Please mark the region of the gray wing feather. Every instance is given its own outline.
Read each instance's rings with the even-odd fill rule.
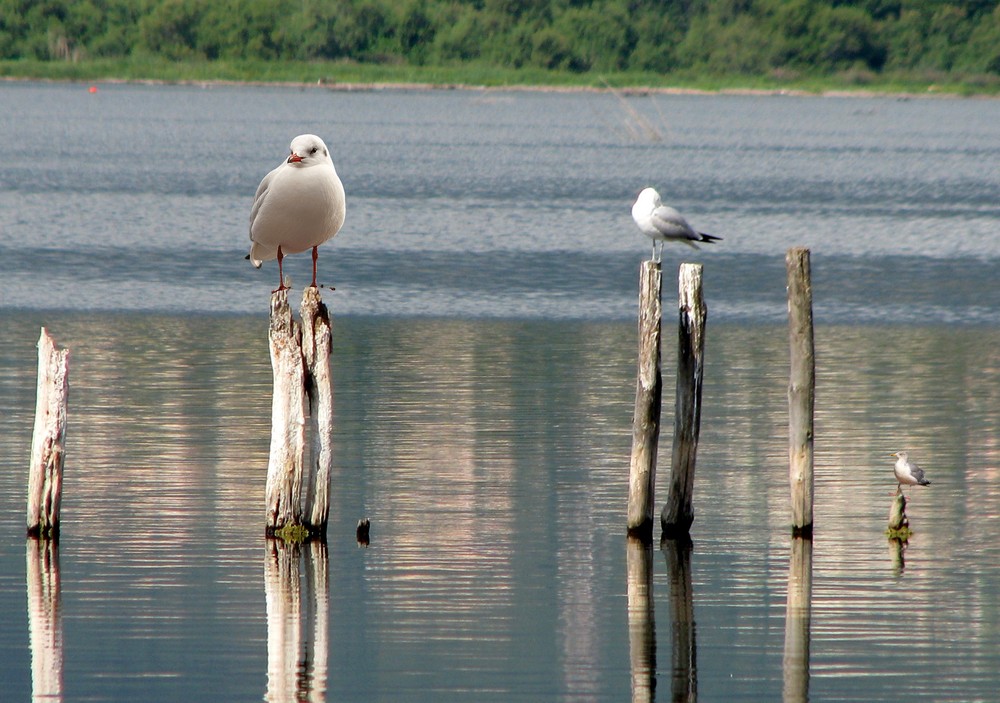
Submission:
[[[251,241],[253,238],[252,231],[255,220],[262,205],[266,198],[270,183],[279,166],[268,173],[261,181],[256,191],[250,215],[249,227]]]

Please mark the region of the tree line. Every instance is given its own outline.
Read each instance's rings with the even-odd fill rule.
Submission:
[[[642,71],[660,73],[687,71],[713,75],[779,75],[783,72],[813,75],[850,71],[981,75],[1000,74],[1000,0],[0,0],[0,59],[70,60],[154,56],[174,60],[352,60],[357,62],[444,65],[468,62],[509,67],[534,67],[581,72]]]

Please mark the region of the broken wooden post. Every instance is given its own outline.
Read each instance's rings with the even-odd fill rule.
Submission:
[[[643,262],[640,271],[638,330],[639,340],[638,369],[634,412],[627,512],[627,527],[629,534],[648,538],[651,533],[653,521],[655,478],[660,422],[662,384],[660,366],[661,310],[661,262],[651,260]]]
[[[627,578],[627,610],[632,688],[632,703],[649,703],[655,699],[656,669],[656,651],[653,592],[652,541],[628,536],[626,550]]]
[[[331,344],[331,327],[328,312],[315,286],[304,289],[300,311],[301,323],[294,321],[287,299],[287,289],[272,293],[269,338],[273,378],[271,443],[266,488],[266,534],[299,540],[325,536],[328,520],[332,457],[332,384],[329,363]],[[305,462],[307,434],[311,437],[311,458]]]
[[[679,322],[674,429],[672,452],[671,475],[666,504],[661,514],[661,527],[665,536],[670,537],[687,534],[695,517],[692,504],[696,459],[700,430],[705,331],[707,311],[702,292],[702,264],[681,264],[679,276]]]
[[[890,510],[888,525],[886,533],[888,538],[906,542],[912,533],[909,527],[909,522],[905,510],[907,501],[903,493],[899,490],[894,497]]]
[[[38,343],[38,369],[35,418],[28,479],[27,520],[27,532],[29,536],[58,539],[63,465],[64,465],[68,390],[68,350],[57,350],[52,338],[43,326]]]
[[[810,257],[809,249],[797,247],[788,250],[786,257],[790,351],[790,377],[788,389],[789,423],[789,472],[791,492],[792,532],[794,536],[811,536],[813,527],[813,492],[814,488],[813,467],[813,429],[815,374]]]
[[[287,299],[287,289],[274,291],[271,298],[269,345],[273,376],[271,441],[265,493],[267,516],[266,531],[269,536],[302,526],[301,495],[305,430],[306,394],[302,359],[300,326],[293,318]]]
[[[330,362],[332,335],[328,310],[321,299],[318,287],[308,287],[304,290],[300,311],[302,335],[301,340],[309,405],[311,444],[311,458],[309,464],[305,519],[310,530],[325,536],[328,520],[332,462],[333,404]]]
[[[811,615],[812,563],[813,544],[811,538],[792,537],[787,587],[785,637],[783,659],[783,700],[791,702],[808,701]]]

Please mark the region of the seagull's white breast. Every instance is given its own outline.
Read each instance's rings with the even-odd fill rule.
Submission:
[[[322,163],[306,166],[298,164],[284,163],[269,174],[262,185],[264,191],[259,195],[260,203],[254,214],[249,234],[255,244],[252,256],[259,261],[276,258],[277,246],[281,247],[283,254],[295,254],[318,246],[334,236],[344,223],[346,207],[344,189],[332,163]]]

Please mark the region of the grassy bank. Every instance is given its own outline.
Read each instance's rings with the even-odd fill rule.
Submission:
[[[171,61],[150,58],[144,59],[87,60],[68,62],[26,60],[0,61],[1,78],[90,82],[112,81],[292,83],[338,85],[402,85],[577,88],[670,89],[701,91],[784,91],[820,94],[834,92],[864,92],[904,94],[1000,95],[1000,77],[955,76],[948,74],[916,76],[890,76],[861,71],[853,71],[827,76],[811,76],[791,73],[760,76],[712,76],[677,73],[668,75],[638,72],[618,73],[579,73],[531,68],[511,69],[474,63],[448,66],[414,66],[403,64],[362,64],[353,62]]]

